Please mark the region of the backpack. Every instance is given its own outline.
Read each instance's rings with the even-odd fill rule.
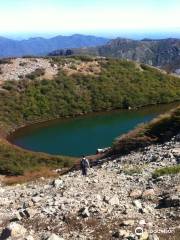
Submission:
[[[88,167],[88,163],[86,158],[85,160],[84,157],[81,161],[81,167],[83,168],[87,168]]]

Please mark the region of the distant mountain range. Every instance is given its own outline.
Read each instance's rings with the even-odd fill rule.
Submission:
[[[127,59],[139,62],[166,69],[167,71],[180,73],[180,39],[173,38],[154,40],[151,39],[135,40],[119,38],[112,40],[106,38],[86,35],[75,34],[71,36],[62,36],[60,35],[49,39],[40,37],[35,38],[31,38],[27,40],[14,40],[2,37],[0,37],[0,57],[18,57],[30,55],[36,56],[55,55],[74,55],[78,54],[120,58],[123,59]]]
[[[67,55],[72,54],[93,55],[97,56],[112,57],[131,60],[143,63],[162,68],[166,69],[168,71],[180,71],[180,39],[175,39],[171,38],[167,39],[155,40],[148,39],[138,40],[124,39],[118,38],[108,42],[108,43],[102,46],[92,47],[88,48],[74,49],[69,50]],[[66,56],[66,51],[57,50],[50,54],[53,55],[62,55],[63,51]]]
[[[100,37],[75,34],[76,35],[68,36],[58,36],[51,38],[48,39],[40,37],[35,38],[31,38],[27,40],[14,40],[2,37],[0,37],[0,57],[18,57],[28,55],[40,56],[47,55],[48,53],[53,51],[57,49],[72,48],[92,47],[106,44],[109,40],[110,39]]]

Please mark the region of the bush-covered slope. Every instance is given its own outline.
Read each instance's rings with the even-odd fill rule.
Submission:
[[[85,75],[81,74],[69,76],[60,71],[58,76],[53,80],[39,80],[6,82],[4,88],[8,91],[2,91],[0,94],[0,123],[15,126],[33,122],[34,121],[43,120],[51,118],[72,116],[86,113],[96,111],[116,109],[120,108],[139,107],[151,104],[164,103],[175,101],[180,99],[180,79],[163,74],[159,71],[150,67],[144,65],[138,66],[132,62],[110,59],[101,63],[101,73],[97,75]]]
[[[151,104],[164,103],[172,102],[180,99],[180,79],[171,76],[163,74],[159,71],[150,67],[143,65],[138,65],[133,62],[109,59],[110,60],[98,59],[102,71],[98,74],[76,74],[69,76],[60,70],[58,76],[52,80],[37,80],[39,79],[5,82],[0,93],[0,127],[2,135],[7,134],[12,130],[25,124],[29,124],[36,121],[41,121],[59,117],[69,117],[90,112],[115,109],[121,108],[138,107]],[[7,173],[12,174],[21,173],[28,169],[29,170],[38,169],[46,165],[51,168],[66,165],[67,159],[70,166],[75,159],[69,158],[64,158],[59,156],[55,157],[49,155],[45,155],[33,153],[15,147],[2,140],[0,143],[0,173]],[[56,57],[53,61],[57,64],[63,59]],[[82,61],[91,61],[91,59],[85,59]]]

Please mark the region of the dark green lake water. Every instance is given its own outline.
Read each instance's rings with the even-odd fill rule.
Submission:
[[[49,153],[53,154],[57,154],[73,156],[90,155],[95,153],[97,148],[103,148],[112,145],[113,140],[118,136],[131,130],[140,123],[146,122],[150,120],[159,114],[164,112],[168,110],[177,105],[177,104],[159,105],[136,110],[123,110],[108,112],[104,113],[92,114],[85,116],[78,117],[73,119],[67,119],[51,121],[41,124],[36,124],[19,130],[11,137],[11,141],[17,145],[31,150]]]

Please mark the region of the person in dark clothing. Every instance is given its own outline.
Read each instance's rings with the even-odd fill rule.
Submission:
[[[84,155],[81,160],[80,165],[82,171],[82,175],[85,176],[87,176],[87,169],[91,167],[90,166],[89,162],[87,158],[86,159]]]

